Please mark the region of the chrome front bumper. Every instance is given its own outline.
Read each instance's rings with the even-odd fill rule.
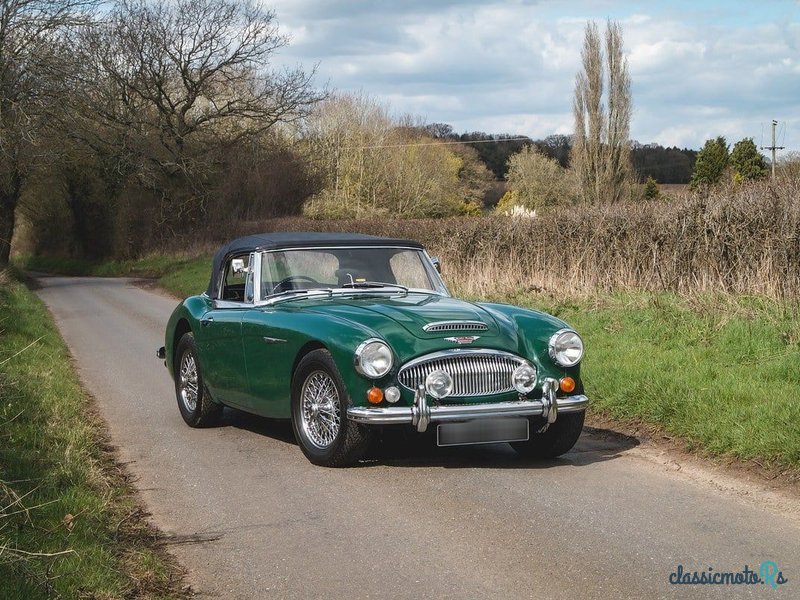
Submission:
[[[539,399],[494,403],[459,405],[430,405],[422,385],[415,394],[414,406],[410,407],[391,406],[387,407],[350,407],[347,411],[348,418],[356,422],[373,425],[411,424],[420,432],[424,432],[430,423],[461,421],[486,418],[530,416],[540,416],[546,420],[548,424],[555,422],[559,412],[567,413],[584,411],[590,403],[586,395],[575,395],[556,399],[557,381],[548,378],[543,385],[543,396]]]

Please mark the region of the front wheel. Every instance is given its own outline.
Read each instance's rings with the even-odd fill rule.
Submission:
[[[197,428],[217,425],[224,407],[212,401],[205,387],[197,355],[197,347],[192,333],[186,333],[179,341],[176,352],[175,373],[175,385],[177,402],[182,417],[189,426]]]
[[[371,434],[367,427],[351,421],[347,417],[348,396],[343,382],[331,354],[326,350],[320,349],[309,353],[300,361],[293,378],[291,411],[294,434],[301,449],[310,462],[317,465],[331,467],[351,466],[364,454],[371,440]]]
[[[530,425],[531,435],[528,441],[511,443],[512,447],[519,453],[524,456],[536,458],[553,458],[568,452],[576,443],[581,433],[585,416],[585,411],[574,413],[559,414],[557,420],[553,423],[542,433],[533,433],[541,428],[542,424],[540,419],[530,418]]]

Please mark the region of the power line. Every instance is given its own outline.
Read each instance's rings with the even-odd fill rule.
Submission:
[[[439,141],[399,144],[377,145],[364,146],[342,147],[342,150],[377,149],[390,148],[397,148],[440,145],[454,145],[471,144],[494,143],[508,142],[525,141],[533,143],[535,141],[528,137],[518,137],[514,138],[506,138],[494,140],[490,139],[486,140],[444,141]]]

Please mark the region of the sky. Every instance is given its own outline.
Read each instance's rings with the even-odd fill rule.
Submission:
[[[770,146],[772,119],[779,121],[777,145],[788,147],[777,155],[800,150],[800,0],[697,0],[693,1],[531,0],[264,0],[276,14],[282,32],[290,37],[290,44],[279,52],[274,65],[317,67],[316,84],[336,91],[362,93],[388,105],[393,114],[410,114],[430,123],[449,123],[457,132],[476,131],[525,135],[538,139],[551,134],[570,134],[573,128],[572,101],[585,24],[592,19],[602,26],[608,18],[621,23],[632,83],[633,111],[630,138],[642,142],[699,149],[705,140],[722,134],[731,143],[749,136],[760,146]]]

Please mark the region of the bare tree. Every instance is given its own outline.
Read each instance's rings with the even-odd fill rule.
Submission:
[[[333,96],[318,106],[307,122],[304,139],[309,158],[316,166],[324,188],[305,205],[305,214],[314,217],[350,218],[379,217],[394,215],[404,218],[427,216],[450,216],[464,210],[465,200],[477,208],[482,200],[491,178],[473,151],[445,144],[432,138],[423,126],[412,117],[392,117],[388,107],[362,94],[341,94]]]
[[[73,70],[72,54],[67,43],[68,32],[87,21],[94,4],[93,0],[0,0],[0,265],[7,265],[15,223],[15,217],[25,182],[31,170],[52,147],[42,142],[45,130],[50,126],[52,117],[61,109],[67,73]]]
[[[90,133],[88,142],[119,159],[121,172],[135,175],[144,186],[162,193],[166,212],[179,212],[202,204],[208,176],[230,147],[260,135],[277,124],[291,122],[302,117],[322,95],[311,88],[312,75],[299,68],[277,72],[269,68],[273,54],[289,42],[278,30],[275,14],[253,0],[120,0],[102,23],[86,31],[88,53],[82,80],[85,101],[78,107],[84,120],[83,133]]]
[[[628,71],[627,60],[624,56],[621,26],[614,22],[608,22],[605,34],[605,52],[596,24],[592,22],[586,26],[582,57],[582,69],[576,77],[574,106],[575,130],[571,158],[571,167],[576,171],[580,184],[580,193],[583,200],[590,203],[615,202],[623,199],[630,173],[629,136],[631,108],[630,77]],[[608,85],[608,91],[604,95],[604,84]]]

